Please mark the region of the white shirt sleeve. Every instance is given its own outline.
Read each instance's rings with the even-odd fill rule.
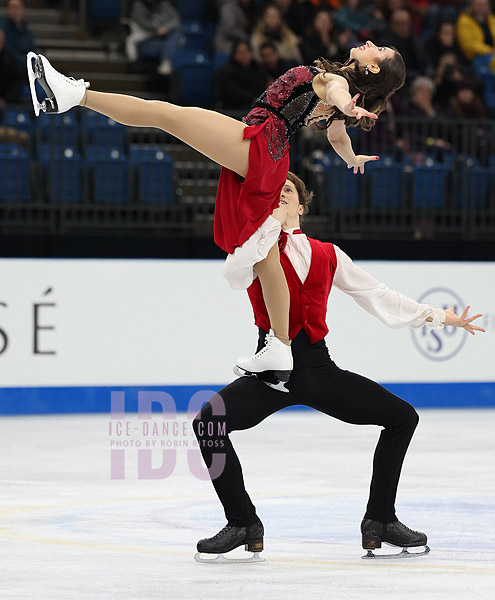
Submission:
[[[421,304],[409,298],[379,282],[375,278],[353,263],[349,256],[334,244],[337,260],[337,267],[333,281],[334,285],[354,299],[363,308],[391,328],[398,328],[406,326],[414,328],[426,327],[428,332],[434,329],[442,329],[446,317],[444,309],[436,309],[426,304]]]
[[[250,286],[257,276],[254,270],[254,265],[264,259],[265,259],[269,251],[277,241],[281,231],[281,226],[280,222],[270,215],[267,219],[249,239],[241,246],[236,248],[234,253],[228,255],[223,268],[223,274],[232,288],[242,290],[246,289]]]

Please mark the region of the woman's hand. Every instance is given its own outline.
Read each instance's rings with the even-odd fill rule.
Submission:
[[[372,113],[363,108],[356,105],[357,100],[361,94],[356,94],[349,103],[344,106],[343,113],[348,116],[355,117],[358,121],[361,117],[366,116],[375,119],[379,117],[374,113]]]
[[[487,332],[482,327],[470,324],[475,320],[482,316],[482,314],[477,314],[469,318],[466,318],[468,312],[471,306],[467,306],[461,316],[457,316],[454,311],[454,306],[447,310],[445,310],[446,318],[444,324],[448,326],[453,326],[463,328],[467,331],[473,335],[475,335],[475,331]]]
[[[352,163],[348,163],[347,166],[350,170],[352,167],[354,175],[358,173],[358,170],[362,175],[364,172],[364,164],[369,161],[379,160],[378,156],[357,155]]]

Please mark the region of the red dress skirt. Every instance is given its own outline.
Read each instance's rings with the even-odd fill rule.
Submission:
[[[290,166],[286,128],[285,123],[272,113],[264,109],[254,108],[244,120],[250,125],[244,129],[243,139],[250,139],[248,171],[245,178],[222,166],[216,198],[214,225],[214,239],[216,244],[229,254],[233,253],[236,247],[242,246],[265,221],[279,204],[281,190],[285,183]],[[260,121],[255,124],[249,124],[253,122]]]

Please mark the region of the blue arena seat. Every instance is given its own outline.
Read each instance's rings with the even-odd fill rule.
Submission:
[[[182,91],[181,103],[188,105],[208,106],[211,102],[212,90],[212,64],[207,54],[203,52],[188,51],[184,50],[175,53],[172,60],[178,75],[180,84]]]
[[[181,23],[181,29],[185,37],[185,45],[183,49],[187,51],[203,52],[205,50],[206,34],[204,27],[200,21],[192,20],[188,20]]]
[[[111,21],[119,21],[121,16],[122,4],[121,0],[90,0],[89,3],[88,10],[90,18],[98,20]]]
[[[136,145],[131,147],[130,154],[130,161],[136,171],[138,202],[145,204],[167,204],[172,203],[174,199],[173,172],[173,160],[160,146],[140,146]]]
[[[82,158],[75,146],[56,146],[49,144],[44,144],[40,146],[39,152],[43,175],[42,179],[46,187],[49,201],[69,203],[81,203],[83,195],[83,163]]]
[[[87,135],[87,140],[90,146],[99,147],[103,150],[110,151],[117,148],[121,153],[125,154],[126,150],[128,129],[123,125],[104,115],[91,111],[85,111],[82,115],[82,125]]]
[[[89,146],[87,152],[87,163],[91,171],[92,179],[92,186],[94,201],[98,204],[115,204],[128,203],[129,180],[128,158],[120,149],[116,148],[110,149],[99,147]]]
[[[24,147],[16,144],[0,144],[0,201],[21,202],[28,202],[30,198],[30,175],[29,156]]]
[[[482,167],[476,164],[471,167],[459,169],[454,180],[453,190],[454,202],[457,207],[464,207],[469,210],[471,208],[478,208],[483,205],[486,199],[490,182],[493,178],[494,173],[492,168]]]
[[[30,133],[32,130],[32,118],[31,114],[26,111],[27,110],[10,108],[4,111],[2,123],[4,126],[11,127]]]
[[[424,165],[416,165],[412,173],[413,185],[413,206],[420,208],[441,208],[444,204],[446,181],[449,170],[448,166],[431,161]]]
[[[177,4],[177,8],[182,21],[187,20],[201,20],[204,18],[206,9],[206,4],[205,0],[180,0]]]
[[[63,148],[68,147],[78,147],[79,128],[74,114],[68,112],[58,115],[46,115],[42,114],[35,122],[35,126],[41,137],[39,142],[42,144],[48,143],[59,146]]]
[[[329,200],[334,208],[343,207],[360,207],[360,178],[352,172],[340,158],[336,159],[332,157],[331,161],[323,166],[324,179],[325,179],[324,187],[328,189],[329,193]]]
[[[369,183],[370,198],[372,206],[380,208],[398,208],[403,205],[404,193],[407,189],[406,179],[408,174],[404,170],[404,166],[400,163],[395,162],[391,157],[381,156],[379,161],[371,161],[365,164],[365,170],[366,178]]]

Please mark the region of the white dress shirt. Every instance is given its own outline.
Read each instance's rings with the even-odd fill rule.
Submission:
[[[442,328],[446,317],[444,309],[436,309],[426,304],[419,303],[377,281],[374,277],[353,263],[349,256],[334,244],[337,261],[337,266],[333,281],[333,285],[352,297],[363,308],[391,328],[409,327],[418,328],[426,326],[427,331]],[[271,215],[256,232],[240,247],[227,257],[223,272],[232,289],[247,289],[257,276],[254,270],[254,265],[264,259],[278,239],[282,224]],[[308,275],[311,263],[311,246],[306,234],[292,234],[295,228],[285,230],[288,235],[284,251],[291,262],[300,279],[304,283]]]

